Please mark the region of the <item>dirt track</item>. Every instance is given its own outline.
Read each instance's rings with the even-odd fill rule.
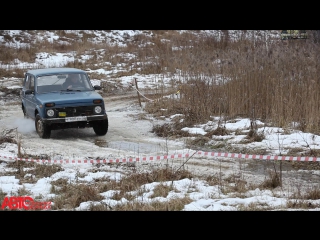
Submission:
[[[173,154],[177,151],[186,150],[183,141],[171,141],[157,137],[151,130],[153,125],[162,123],[147,117],[139,105],[136,92],[132,92],[120,95],[116,95],[105,97],[106,106],[109,119],[109,130],[106,136],[96,136],[92,129],[70,129],[53,131],[50,139],[42,139],[36,134],[33,121],[29,119],[24,119],[20,105],[19,98],[11,99],[10,102],[4,103],[0,106],[0,132],[10,129],[17,128],[21,141],[22,149],[23,154],[31,156],[39,156],[43,158],[47,157],[52,159],[77,158],[82,158],[109,159],[115,157],[126,157],[151,156]],[[189,159],[186,158],[160,161],[154,163],[142,164],[138,163],[134,164],[137,169],[152,168],[159,165],[177,168],[183,167],[188,170],[199,176],[211,176],[222,177],[231,176],[236,179],[242,179],[253,184],[261,182],[270,177],[269,173],[275,169],[279,172],[280,163],[268,161],[220,158],[202,159],[193,157]],[[282,175],[284,188],[288,187],[306,185],[320,182],[320,170],[303,170],[297,171],[290,162],[282,162]],[[190,150],[190,154],[196,151]]]

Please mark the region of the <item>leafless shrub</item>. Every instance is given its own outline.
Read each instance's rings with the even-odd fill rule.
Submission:
[[[192,177],[191,173],[185,170],[173,171],[175,170],[166,168],[164,169],[155,169],[148,173],[132,173],[118,181],[110,180],[100,181],[90,185],[84,184],[73,184],[69,183],[64,179],[60,179],[52,182],[51,192],[57,194],[57,196],[51,200],[55,203],[53,209],[72,209],[79,206],[80,202],[93,201],[100,201],[104,199],[99,193],[111,190],[116,190],[112,198],[112,199],[117,200],[124,198],[134,203],[135,196],[128,192],[137,190],[142,191],[144,189],[139,189],[142,185],[153,182],[160,182],[178,180]],[[160,186],[156,189],[154,197],[159,196],[163,196],[173,189],[162,184]],[[96,209],[111,210],[123,208],[125,206],[120,206],[112,208],[102,204],[95,204],[90,206],[90,209]],[[182,205],[177,202],[176,205]]]
[[[66,63],[65,66],[66,67],[77,68],[84,69],[86,66],[81,61],[75,60],[76,61]]]
[[[25,172],[34,175],[38,178],[50,177],[51,176],[57,172],[59,172],[63,170],[63,168],[58,164],[46,164],[38,163],[34,165],[34,168],[27,171]]]
[[[158,136],[163,137],[173,137],[171,136],[178,137],[185,137],[190,136],[190,133],[187,132],[179,129],[175,129],[173,125],[168,123],[161,125],[157,125],[153,126],[152,131],[150,131],[154,133]]]
[[[292,209],[310,209],[319,208],[320,206],[320,204],[316,204],[309,202],[311,201],[304,200],[300,200],[298,199],[292,200],[291,199],[286,202],[286,207]]]
[[[224,192],[235,192],[236,194],[240,194],[244,193],[248,190],[247,186],[247,182],[239,176],[234,174],[232,174],[227,177],[228,178],[222,179],[225,180],[223,181],[228,183],[228,187],[224,189]]]
[[[161,184],[158,185],[154,188],[153,193],[150,197],[151,198],[162,197],[166,198],[168,195],[168,193],[174,189],[172,186],[168,186],[161,183]]]
[[[22,62],[30,62],[34,61],[37,51],[38,50],[34,47],[29,46],[25,47],[19,47],[16,49],[14,49],[3,45],[1,46],[0,47],[0,61],[3,63],[7,63],[7,64],[11,63],[15,60],[17,59],[21,61]]]
[[[8,193],[3,192],[2,188],[1,190],[0,188],[0,199],[3,200],[7,194]],[[2,202],[2,201],[1,200],[1,202]]]
[[[320,199],[320,190],[319,186],[310,186],[306,188],[305,191],[301,191],[298,187],[297,191],[293,192],[290,197],[290,199],[296,199],[311,200],[315,200]]]
[[[265,140],[265,136],[264,133],[260,132],[260,133],[255,130],[249,130],[248,135],[247,133],[246,139],[250,142],[261,142],[264,138]]]
[[[241,205],[237,206],[237,210],[240,211],[271,211],[275,209],[275,207],[270,206],[266,203],[249,203],[248,205],[240,204]]]
[[[167,108],[167,114],[180,112],[184,117],[187,126],[206,121],[213,115],[230,116],[246,116],[252,118],[272,121],[276,126],[286,126],[292,122],[298,122],[301,130],[315,133],[320,132],[320,123],[315,116],[319,115],[320,111],[318,105],[317,97],[320,87],[317,80],[318,72],[316,62],[318,45],[314,45],[311,38],[305,41],[295,41],[285,45],[276,41],[266,43],[265,32],[257,31],[250,32],[259,37],[253,43],[246,37],[247,31],[239,31],[239,40],[235,41],[231,39],[228,31],[223,31],[220,39],[209,35],[198,38],[194,33],[186,32],[181,34],[174,31],[146,31],[154,37],[136,35],[133,39],[127,38],[127,46],[123,47],[117,45],[113,46],[102,43],[95,43],[91,41],[95,34],[79,30],[79,35],[69,31],[59,30],[54,32],[60,37],[59,41],[45,41],[33,43],[29,41],[29,47],[19,47],[15,49],[3,45],[0,49],[0,61],[5,64],[18,59],[25,62],[33,62],[38,51],[55,52],[73,51],[77,55],[90,52],[94,57],[84,64],[79,60],[65,64],[69,67],[87,68],[89,66],[93,68],[98,67],[94,65],[98,60],[107,61],[114,65],[120,63],[127,63],[131,66],[136,62],[142,63],[139,67],[132,67],[128,71],[127,75],[133,72],[144,74],[160,74],[175,73],[176,69],[181,70],[180,89],[180,98],[160,103],[157,111],[146,106],[146,110],[160,115],[160,109]],[[135,59],[128,60],[121,53],[124,52],[135,54]],[[23,34],[14,37],[20,41],[28,42],[27,38]],[[12,37],[3,32],[4,40],[9,42],[13,41]],[[263,135],[253,135],[252,141],[261,141]],[[34,33],[41,34],[41,31],[29,30],[30,34]],[[5,70],[0,75],[9,75]],[[281,101],[274,97],[281,96]],[[146,46],[150,41],[154,44]],[[95,50],[99,50],[99,54],[95,54]],[[163,41],[164,37],[169,41]],[[311,101],[303,101],[307,98]]]
[[[14,95],[20,97],[20,93],[21,89],[17,88],[13,88],[13,89],[5,87],[0,87],[0,92],[1,92],[5,93],[6,96]]]
[[[168,107],[168,115],[172,106],[179,106],[180,112],[186,114],[186,121],[193,123],[208,119],[208,114],[219,114],[233,116],[241,114],[247,116],[264,119],[268,118],[278,125],[284,125],[292,120],[300,120],[300,124],[305,129],[319,126],[319,124],[307,123],[316,119],[305,117],[301,120],[299,116],[316,116],[316,114],[308,111],[304,102],[299,101],[308,95],[310,99],[315,99],[318,85],[314,80],[308,80],[317,76],[312,72],[306,70],[314,66],[312,61],[307,61],[302,65],[300,64],[306,53],[316,47],[308,42],[303,43],[295,42],[287,46],[270,44],[270,51],[267,50],[264,40],[256,40],[254,47],[245,37],[240,41],[233,42],[227,37],[220,41],[208,36],[197,40],[197,46],[191,43],[197,38],[191,33],[178,34],[173,31],[154,31],[154,48],[141,48],[139,44],[150,39],[145,36],[137,36],[132,44],[126,48],[108,46],[104,56],[106,61],[113,59],[112,65],[126,61],[118,54],[122,51],[132,52],[138,51],[136,61],[155,61],[147,71],[154,73],[161,69],[181,69],[182,73],[186,80],[182,82],[181,91],[181,98],[157,108]],[[83,46],[89,47],[89,41],[83,41],[93,37],[83,32],[82,37],[70,32],[60,30],[55,32],[64,40],[70,42],[68,46],[79,54]],[[216,78],[217,74],[222,74],[226,80],[221,85]],[[46,48],[62,47],[59,43],[48,43]],[[283,101],[275,102],[273,95],[283,96]],[[309,101],[310,106],[315,112],[317,101]],[[82,66],[79,62],[75,61],[66,66]],[[167,50],[179,46],[181,51]],[[164,37],[171,41],[164,43],[160,40]],[[314,86],[313,91],[308,90],[308,86]],[[311,51],[308,59],[312,59],[313,55]],[[305,115],[298,112],[306,111]],[[82,38],[82,43],[76,43]],[[10,52],[5,48],[4,53]],[[289,81],[294,78],[298,81]],[[158,69],[152,70],[156,65]],[[290,59],[290,65],[286,60]],[[202,76],[207,74],[208,78]],[[226,31],[225,36],[229,36]],[[213,52],[217,54],[207,54]],[[159,57],[161,61],[154,57]],[[257,31],[257,35],[261,33]]]
[[[319,185],[318,187],[314,187],[309,189],[308,188],[304,197],[305,199],[309,199],[313,200],[320,199],[320,190]]]
[[[17,196],[29,196],[33,193],[29,190],[27,190],[23,185],[23,187],[18,189],[17,194]]]
[[[309,148],[309,150],[305,152],[303,152],[305,153],[301,155],[304,156],[319,157],[320,155],[320,150],[318,149],[313,149]]]
[[[6,129],[2,131],[0,138],[0,144],[5,143],[3,142],[13,143],[17,143],[17,139],[16,141],[15,136],[13,133],[17,130],[15,129]]]
[[[218,175],[213,175],[211,176],[207,176],[205,179],[208,183],[211,187],[212,186],[220,184],[220,179]]]
[[[6,69],[2,68],[0,68],[0,77],[7,78],[15,77],[16,78],[23,78],[24,76],[24,71],[26,70],[16,67],[10,67]]]
[[[62,30],[55,31],[65,43],[44,41],[30,47],[14,49],[3,45],[0,48],[0,60],[2,64],[10,64],[16,59],[27,62],[33,62],[38,51],[59,52],[73,51],[76,57],[85,52],[95,55],[89,62],[83,63],[77,60],[65,66],[84,68],[90,67],[94,69],[100,67],[98,63],[108,61],[112,66],[121,63],[132,67],[136,61],[142,64],[117,74],[119,76],[126,76],[135,73],[147,74],[152,73],[166,74],[170,73],[174,74],[179,68],[181,80],[179,78],[180,94],[178,99],[163,99],[167,92],[163,88],[155,95],[150,95],[161,100],[146,104],[146,111],[160,117],[178,113],[184,115],[172,125],[155,126],[153,132],[162,137],[184,137],[191,136],[188,132],[180,130],[184,127],[207,121],[213,115],[229,117],[241,116],[270,121],[280,127],[286,127],[292,122],[298,122],[298,130],[320,133],[320,123],[318,118],[320,111],[318,97],[320,88],[319,79],[319,69],[317,63],[319,46],[308,40],[291,42],[285,45],[276,41],[267,43],[263,40],[255,40],[254,44],[244,37],[239,41],[232,41],[227,31],[223,31],[221,40],[208,36],[199,39],[190,33],[179,33],[163,30],[151,31],[154,37],[138,36],[126,47],[90,43],[91,35],[81,30],[81,36]],[[83,192],[87,195],[83,200],[102,199],[94,193],[118,189],[116,198],[134,199],[126,191],[136,189],[149,182],[177,179],[178,173],[161,171],[145,174],[138,174],[125,178],[119,182],[105,179],[87,189],[82,185],[70,187],[66,179],[53,183],[52,192],[63,195],[56,206],[74,208],[79,202],[79,195],[73,198],[65,192],[78,188],[75,193]],[[62,169],[42,165],[36,166],[29,163],[16,162],[7,164],[15,168],[14,175],[21,180],[28,173],[37,177],[48,176]],[[123,206],[112,207],[103,205],[99,207],[110,210],[123,209],[129,210],[138,209],[180,209],[168,205],[159,203],[143,204],[134,202]],[[233,152],[262,155],[268,152],[264,149],[235,148],[222,142],[211,146]],[[268,177],[259,187],[274,189],[282,183],[278,172],[270,172]],[[208,133],[205,137],[197,136],[193,143],[204,147],[209,137],[229,134],[225,129],[220,127]],[[320,169],[319,162],[300,162],[294,161],[291,166],[295,169]],[[24,69],[0,69],[0,77],[23,77]],[[257,133],[256,128],[252,126],[245,141],[262,141],[265,137]],[[247,187],[244,181],[233,179],[225,179],[233,186],[233,190],[241,192]],[[319,152],[313,149],[303,152],[298,149],[292,150],[288,153],[304,156],[319,156]],[[309,199],[317,199],[319,194],[317,189],[312,189],[303,196]],[[13,137],[5,135],[0,138],[0,143],[7,142],[15,143]],[[23,40],[23,36],[12,37],[4,34],[4,41]],[[129,61],[121,54],[125,52],[134,54],[135,58]],[[260,209],[259,205],[250,205],[242,209]],[[218,179],[211,177],[209,182],[214,185]],[[306,202],[295,202],[296,206],[303,206]],[[164,195],[168,189],[163,188],[159,195]],[[180,173],[180,177],[188,177],[189,173]],[[103,79],[102,75],[93,75],[94,78]],[[106,49],[98,53],[91,49]],[[164,36],[169,41],[161,41]],[[154,45],[144,45],[150,42]],[[257,31],[256,35],[263,34]],[[240,130],[235,134],[241,134]],[[36,158],[39,156],[28,156]]]
[[[307,161],[309,162],[301,161],[291,161],[291,165],[294,169],[299,170],[299,169],[302,170],[320,170],[320,162],[311,162]]]
[[[111,209],[114,211],[165,211],[179,211],[183,210],[184,206],[188,204],[193,201],[188,197],[183,197],[185,198],[175,198],[171,199],[167,202],[153,201],[150,203],[145,203],[136,201],[124,203],[125,204],[118,204]]]
[[[102,203],[95,204],[91,203],[88,210],[91,211],[111,211],[112,209],[112,207],[107,205],[108,204]]]
[[[263,181],[260,185],[261,188],[272,189],[276,188],[277,187],[281,186],[281,182],[279,174],[276,172],[269,170],[268,173],[268,178]]]
[[[161,125],[157,125],[153,126],[153,127],[151,132],[155,133],[158,136],[162,137],[166,137],[170,136],[170,132],[172,132],[171,125],[169,124],[165,124]]]
[[[227,143],[224,141],[220,141],[222,142],[216,142],[212,144],[209,144],[207,145],[209,149],[213,149],[217,150],[220,149],[220,150],[228,148],[227,147]]]
[[[52,202],[54,202],[54,206],[52,208],[53,210],[62,209],[73,209],[77,207],[79,207],[80,203],[90,201],[100,201],[104,199],[104,197],[100,195],[98,191],[95,186],[84,184],[69,184],[64,188],[65,192],[60,192],[60,194],[52,199]]]
[[[210,140],[208,137],[202,136],[198,136],[200,137],[194,137],[196,138],[187,142],[188,147],[194,146],[201,147],[205,146]]]
[[[205,134],[205,136],[210,138],[214,135],[217,136],[221,136],[228,135],[229,133],[229,131],[224,127],[222,127],[218,126],[217,128]]]
[[[296,148],[292,148],[288,149],[287,155],[290,156],[299,156],[302,154],[300,153],[304,151],[304,149],[299,147],[298,147]]]
[[[127,176],[123,178],[118,182],[111,181],[102,185],[100,185],[99,189],[108,190],[112,189],[115,190],[120,190],[114,194],[113,198],[118,200],[124,198],[131,200],[133,196],[128,194],[127,192],[137,190],[143,185],[148,183],[169,181],[178,180],[186,178],[191,178],[192,174],[185,170],[174,171],[173,169],[166,168],[162,169],[155,169],[148,173],[134,173]]]
[[[6,172],[6,174],[10,174],[15,176],[16,178],[20,180],[20,183],[33,183],[37,181],[39,179],[45,177],[49,177],[55,173],[63,170],[63,169],[60,165],[54,164],[45,164],[18,160],[16,161],[6,163],[8,168],[13,168],[14,170]]]

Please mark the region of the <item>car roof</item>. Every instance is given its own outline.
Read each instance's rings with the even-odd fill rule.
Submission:
[[[80,69],[74,68],[45,68],[41,69],[35,69],[29,70],[26,72],[36,76],[41,75],[55,74],[60,73],[66,74],[71,73],[86,73],[85,71]]]

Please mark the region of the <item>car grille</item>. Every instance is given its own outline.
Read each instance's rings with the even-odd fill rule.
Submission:
[[[81,106],[77,107],[72,107],[58,108],[54,109],[56,110],[56,115],[59,117],[67,117],[82,116],[86,116],[93,115],[93,106]],[[63,114],[61,113],[66,113],[66,115]]]

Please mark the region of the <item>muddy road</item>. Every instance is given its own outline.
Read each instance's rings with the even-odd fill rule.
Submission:
[[[169,140],[158,137],[151,132],[153,125],[164,123],[147,116],[139,104],[135,91],[129,93],[104,97],[109,120],[109,130],[105,136],[96,136],[92,128],[58,130],[52,131],[51,139],[40,139],[36,132],[33,119],[24,119],[20,104],[19,97],[3,100],[0,106],[0,131],[2,135],[11,129],[16,139],[21,142],[21,154],[26,157],[40,157],[44,159],[110,159],[130,157],[155,156],[180,153],[188,153],[192,155],[196,150],[187,149],[183,140]],[[300,165],[290,162],[269,161],[245,159],[211,158],[201,158],[195,157],[189,158],[163,160],[145,164],[138,163],[134,166],[142,169],[157,166],[167,166],[187,169],[197,176],[209,176],[224,177],[231,176],[235,179],[242,179],[253,184],[269,178],[272,173],[280,173],[283,181],[283,187],[302,186],[307,186],[320,183],[320,174],[319,167],[313,168],[308,163]],[[14,150],[13,155],[17,154],[18,150]],[[0,150],[5,147],[2,143]]]
[[[0,131],[3,133],[11,129],[16,129],[18,137],[21,141],[21,146],[25,149],[26,155],[40,153],[52,158],[56,154],[67,157],[74,156],[80,157],[82,156],[91,157],[97,156],[106,158],[109,155],[122,155],[118,157],[126,155],[155,154],[162,154],[183,148],[183,142],[169,141],[160,138],[151,132],[154,124],[159,124],[158,120],[146,117],[138,102],[136,92],[129,92],[131,93],[105,97],[105,101],[109,122],[108,133],[104,136],[96,136],[92,128],[78,129],[53,130],[50,139],[41,139],[36,133],[33,120],[24,118],[20,105],[20,99],[17,97],[1,104],[0,109]]]

